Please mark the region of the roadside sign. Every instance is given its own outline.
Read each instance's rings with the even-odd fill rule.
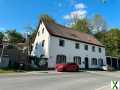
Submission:
[[[111,83],[111,89],[114,90],[119,90],[119,81],[112,80]]]

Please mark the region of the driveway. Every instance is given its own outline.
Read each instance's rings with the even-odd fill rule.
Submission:
[[[110,84],[111,80],[115,80],[120,81],[120,77],[118,77],[116,73],[118,73],[119,72],[114,72],[114,75],[112,75],[106,74],[109,72],[104,72],[104,74],[103,76],[103,72],[79,72],[63,73],[58,73],[54,71],[49,71],[51,72],[43,72],[42,74],[39,72],[30,72],[29,74],[23,75],[12,75],[0,76],[0,90],[112,90],[110,86]]]

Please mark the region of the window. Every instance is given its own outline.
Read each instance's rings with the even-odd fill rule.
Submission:
[[[81,64],[81,57],[77,56],[75,56],[73,57],[74,63],[79,64]]]
[[[93,65],[97,65],[97,59],[96,58],[92,58],[91,64]]]
[[[85,45],[85,50],[88,50],[88,45]]]
[[[43,40],[42,43],[42,47],[44,47],[45,40]]]
[[[59,46],[62,46],[63,48],[64,44],[64,40],[59,40]]]
[[[103,66],[103,59],[99,58],[101,59],[98,59],[98,62],[100,66]]]
[[[38,43],[36,43],[35,48],[36,50],[38,47]]]
[[[99,46],[99,51],[101,54],[102,51],[100,47]]]
[[[8,45],[7,47],[6,45],[7,49],[11,49],[16,48],[12,45]]]
[[[95,52],[95,46],[92,46],[92,51]]]
[[[42,35],[44,32],[44,27],[42,30]]]
[[[57,55],[56,60],[56,64],[65,63],[66,63],[66,56],[64,55]]]
[[[79,46],[79,43],[75,43],[75,48],[77,49],[81,48]]]
[[[0,48],[3,48],[3,46],[4,45],[0,44]]]

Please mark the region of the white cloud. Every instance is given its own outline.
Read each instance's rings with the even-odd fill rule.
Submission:
[[[71,15],[74,17],[75,16],[80,19],[81,17],[84,18],[86,17],[87,11],[85,10],[79,10],[71,12]]]
[[[73,11],[66,15],[62,17],[65,19],[68,20],[76,18],[81,19],[85,18],[87,13],[86,8],[86,6],[82,3],[78,3],[80,4],[76,4],[75,7],[75,11]]]
[[[78,9],[85,9],[86,7],[86,5],[82,3],[79,3],[75,5],[75,8]]]
[[[66,15],[62,17],[65,19],[70,19],[70,15]]]

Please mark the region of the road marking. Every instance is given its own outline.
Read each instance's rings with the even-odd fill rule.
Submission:
[[[95,89],[96,90],[101,90],[106,88],[110,86],[110,84],[106,85],[105,85],[99,88]]]

